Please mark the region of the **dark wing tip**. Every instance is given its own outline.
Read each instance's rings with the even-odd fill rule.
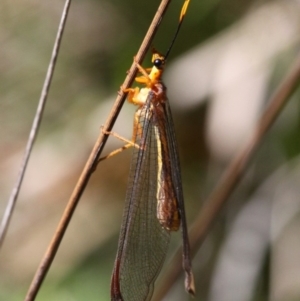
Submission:
[[[185,283],[185,288],[188,293],[193,297],[195,297],[196,292],[195,291],[194,277],[192,272],[190,271],[191,272],[186,272]]]

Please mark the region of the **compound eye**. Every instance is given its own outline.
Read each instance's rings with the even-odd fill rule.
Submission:
[[[154,63],[154,67],[155,66],[159,69],[161,69],[164,63],[163,60],[159,59],[155,59],[153,65]]]

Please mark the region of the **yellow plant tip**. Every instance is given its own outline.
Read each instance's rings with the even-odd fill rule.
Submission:
[[[180,15],[179,21],[181,22],[186,13],[190,0],[185,0],[185,1],[182,8]]]

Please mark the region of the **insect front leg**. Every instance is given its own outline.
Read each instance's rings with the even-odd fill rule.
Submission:
[[[141,104],[139,100],[138,101],[138,96],[140,92],[140,88],[138,87],[133,88],[129,88],[125,89],[121,87],[121,89],[122,89],[124,93],[128,93],[127,98],[128,102],[132,103],[136,105],[140,105]]]
[[[137,62],[135,56],[134,58],[134,63],[135,63],[138,70],[142,75],[142,76],[137,77],[136,76],[135,81],[139,83],[144,84],[147,86],[149,86],[151,83],[151,78],[149,77],[150,71],[151,73],[152,68],[144,68]]]

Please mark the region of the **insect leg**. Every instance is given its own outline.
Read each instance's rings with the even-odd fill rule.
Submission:
[[[102,157],[98,160],[98,164],[99,162],[114,156],[129,148],[133,146],[137,148],[139,148],[140,147],[136,144],[135,144],[133,140],[129,140],[121,136],[114,132],[108,132],[103,130],[103,126],[102,128],[102,132],[109,135],[113,136],[125,142],[127,142],[124,146],[113,151],[107,155],[103,157]]]

